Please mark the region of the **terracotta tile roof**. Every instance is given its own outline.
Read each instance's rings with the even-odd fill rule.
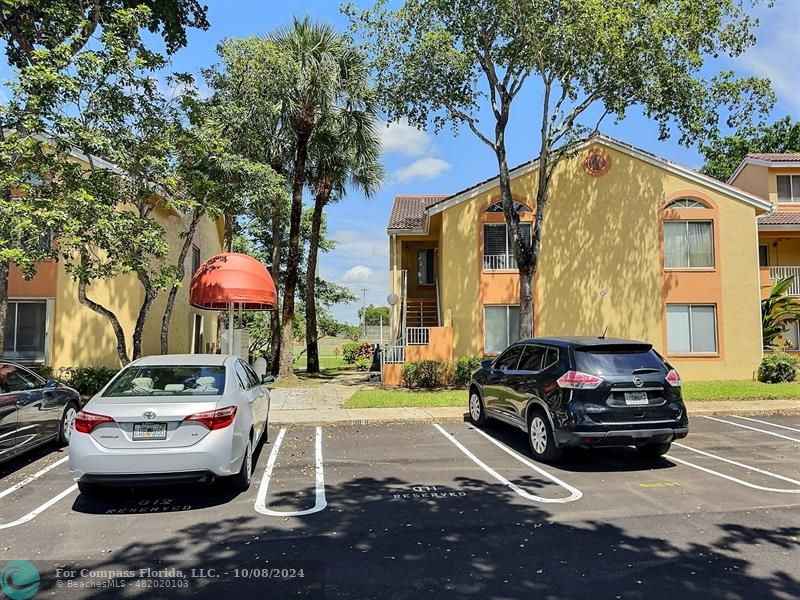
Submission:
[[[800,153],[749,153],[746,158],[752,158],[758,160],[776,162],[789,162],[800,161]]]
[[[775,211],[773,212],[767,213],[758,217],[758,225],[800,225],[800,211]]]
[[[399,195],[395,197],[388,223],[388,229],[411,229],[420,228],[424,224],[425,210],[429,207],[450,196],[448,195],[429,195]]]

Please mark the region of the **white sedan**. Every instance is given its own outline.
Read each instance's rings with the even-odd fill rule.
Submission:
[[[194,354],[153,356],[136,360],[124,368],[77,413],[69,445],[69,468],[82,493],[91,494],[100,486],[129,486],[207,481],[227,476],[231,484],[242,492],[250,485],[253,451],[267,431],[270,399],[266,385],[275,380],[270,374],[260,379],[245,361],[236,356]]]

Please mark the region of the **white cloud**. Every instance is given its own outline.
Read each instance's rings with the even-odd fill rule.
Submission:
[[[334,251],[337,256],[342,256],[363,257],[368,256],[385,258],[388,257],[388,241],[385,232],[378,232],[374,234],[367,231],[359,231],[351,229],[340,229],[335,231],[331,238],[336,244]]]
[[[777,4],[774,8],[765,10],[760,16],[761,24],[757,33],[758,41],[757,45],[746,52],[739,58],[740,64],[748,71],[755,75],[769,78],[776,93],[780,99],[800,107],[800,96],[797,92],[797,79],[798,73],[797,58],[800,53],[800,38],[797,34],[797,29],[800,24],[795,1]]]
[[[402,183],[414,179],[432,179],[440,175],[452,167],[449,162],[441,159],[432,157],[426,157],[417,160],[407,166],[397,170],[392,175],[392,181],[395,183]]]
[[[384,153],[396,153],[408,156],[422,156],[428,153],[432,150],[432,141],[429,135],[424,131],[416,128],[408,124],[407,119],[404,118],[399,121],[386,124],[381,129],[381,138],[382,148]]]
[[[369,284],[376,283],[382,276],[373,269],[364,265],[355,265],[346,271],[342,277],[342,282],[348,284],[355,285]]]

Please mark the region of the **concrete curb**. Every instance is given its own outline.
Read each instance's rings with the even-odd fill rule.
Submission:
[[[275,410],[270,416],[270,425],[283,426],[292,425],[319,426],[335,424],[350,425],[419,423],[423,424],[461,422],[468,418],[464,407],[433,407],[431,408],[377,408],[355,409],[317,409]],[[775,401],[719,401],[689,402],[688,409],[690,418],[701,416],[781,416],[800,415],[800,400],[777,400]]]

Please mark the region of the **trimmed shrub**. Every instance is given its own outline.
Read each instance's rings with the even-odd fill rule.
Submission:
[[[758,371],[758,379],[763,382],[768,383],[790,382],[796,379],[798,370],[800,363],[797,358],[790,354],[785,352],[778,352],[767,354],[762,361]]]
[[[104,385],[118,373],[118,369],[112,369],[104,367],[62,367],[56,370],[51,367],[38,367],[33,369],[38,375],[47,380],[55,380],[76,390],[83,396],[92,396],[101,390]]]
[[[443,386],[447,383],[448,375],[448,370],[447,366],[444,362],[431,360],[420,361],[405,363],[401,371],[401,377],[403,385],[410,388],[434,388]]]
[[[374,350],[370,344],[365,342],[366,343],[357,343],[345,344],[342,348],[342,354],[344,362],[348,364],[355,364],[359,358],[371,359]]]
[[[358,356],[355,360],[355,366],[358,371],[368,371],[372,364],[372,359],[364,356]]]
[[[470,382],[472,373],[480,367],[481,359],[475,355],[471,357],[460,357],[455,362],[453,372],[453,379],[452,384],[456,386],[467,386]]]

